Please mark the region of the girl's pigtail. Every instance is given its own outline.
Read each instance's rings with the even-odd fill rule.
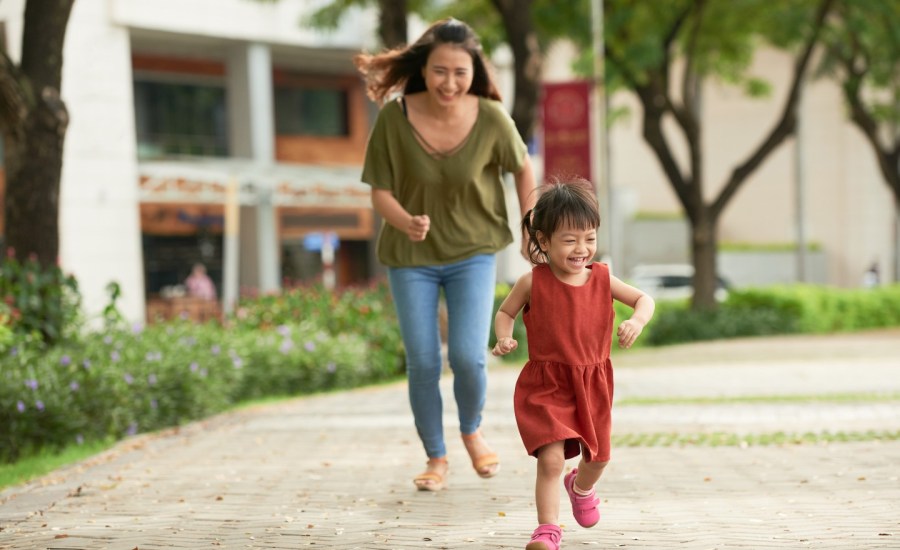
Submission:
[[[536,240],[535,233],[532,227],[533,213],[533,209],[527,211],[524,216],[521,224],[523,235],[528,237],[528,244],[527,248],[528,258],[535,265],[541,263],[541,252]]]

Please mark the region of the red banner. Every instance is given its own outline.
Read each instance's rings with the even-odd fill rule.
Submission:
[[[591,165],[590,100],[591,83],[586,80],[560,83],[548,83],[543,85],[542,104],[544,179],[549,180],[555,177],[579,176],[591,181],[592,176]]]

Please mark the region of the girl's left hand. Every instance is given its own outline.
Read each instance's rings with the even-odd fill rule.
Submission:
[[[630,318],[620,324],[617,331],[617,334],[620,347],[627,349],[631,347],[641,333],[644,326]]]

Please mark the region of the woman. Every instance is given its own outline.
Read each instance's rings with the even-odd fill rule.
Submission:
[[[482,478],[496,475],[500,462],[479,432],[486,391],[486,356],[492,316],[496,265],[495,254],[511,243],[501,175],[506,171],[514,173],[521,217],[534,205],[534,177],[526,147],[504,109],[477,37],[470,27],[454,18],[435,22],[414,44],[375,55],[359,54],[354,61],[366,80],[369,98],[383,105],[369,139],[361,181],[372,186],[372,205],[384,220],[377,247],[379,260],[386,265],[406,352],[410,402],[417,430],[428,457],[427,469],[413,480],[419,490],[437,491],[444,488],[448,469],[442,421],[442,403],[439,383],[442,367],[438,311],[440,292],[444,292],[448,316],[448,354],[463,441],[475,469]]]

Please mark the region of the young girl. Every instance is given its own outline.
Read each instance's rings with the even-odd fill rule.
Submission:
[[[613,298],[635,309],[631,318],[620,323],[617,332],[619,347],[630,348],[652,316],[655,306],[652,297],[610,275],[607,265],[592,261],[596,252],[596,232],[600,222],[597,202],[589,181],[575,180],[546,186],[533,209],[522,222],[531,239],[529,255],[535,267],[518,280],[494,317],[497,342],[492,354],[505,355],[518,347],[512,335],[515,318],[522,309],[528,338],[529,358],[516,383],[514,406],[519,431],[528,453],[537,457],[536,504],[539,524],[525,550],[559,550],[562,534],[559,525],[559,481],[566,459],[582,454],[578,467],[565,476],[563,481],[577,523],[590,528],[599,521],[598,499],[593,488],[610,458],[611,407],[613,394],[613,375],[610,352],[614,319]]]

